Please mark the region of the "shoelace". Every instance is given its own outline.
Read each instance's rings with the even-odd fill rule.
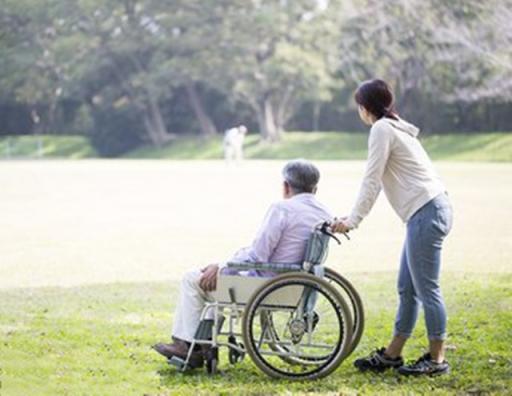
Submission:
[[[421,357],[412,365],[415,368],[422,369],[424,368],[429,369],[433,368],[436,363],[432,361],[428,355],[425,355]]]
[[[383,363],[381,358],[380,358],[383,353],[383,350],[381,349],[377,349],[374,351],[369,355],[368,354],[368,359],[370,363],[372,366],[376,366],[382,363]]]

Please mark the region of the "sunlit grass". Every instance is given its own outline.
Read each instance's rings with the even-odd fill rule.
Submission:
[[[272,144],[261,142],[257,134],[250,134],[245,140],[245,157],[253,159],[285,159],[301,157],[312,159],[333,160],[347,160],[362,159],[366,157],[367,133],[325,132],[286,132],[280,142]],[[459,134],[426,135],[421,138],[424,145],[431,156],[435,159],[465,161],[512,161],[512,133]],[[18,137],[0,138],[0,158],[85,158],[98,156],[85,137],[77,136],[22,136]],[[204,139],[193,136],[181,137],[160,148],[145,146],[123,155],[127,158],[170,159],[223,159],[222,138],[219,134],[216,138]]]
[[[68,158],[75,159],[95,157],[97,156],[96,152],[89,143],[86,137],[82,136],[60,136],[45,135],[41,136],[27,136],[5,137],[0,138],[0,158],[8,159],[13,158]]]
[[[281,161],[248,161],[239,167],[230,167],[218,161],[88,161],[15,161],[3,163],[0,170],[4,226],[0,233],[2,252],[0,290],[0,395],[124,395],[241,394],[248,395],[325,393],[338,394],[508,394],[512,386],[512,358],[510,350],[512,322],[511,227],[511,164],[436,162],[447,185],[455,210],[455,225],[443,252],[443,287],[449,310],[449,359],[455,371],[450,376],[433,379],[404,379],[391,372],[377,377],[358,374],[351,366],[352,359],[382,344],[390,337],[396,303],[395,275],[404,229],[382,197],[350,242],[332,247],[327,264],[347,275],[361,293],[367,309],[367,326],[358,351],[331,376],[318,382],[293,383],[269,380],[247,360],[237,367],[230,367],[224,354],[219,377],[211,378],[200,372],[180,376],[148,347],[155,342],[168,339],[178,284],[151,281],[177,279],[185,271],[228,256],[234,249],[250,242],[269,203],[279,198]],[[355,198],[365,162],[317,161],[323,175],[318,198],[338,212],[349,209]],[[405,357],[415,359],[427,344],[421,319]],[[21,286],[89,284],[107,282],[102,286],[15,289]],[[130,284],[111,284],[115,281],[136,281]]]
[[[367,133],[321,132],[312,133],[296,132],[286,132],[280,142],[272,144],[261,142],[258,136],[253,134],[248,136],[245,143],[245,157],[253,159],[287,159],[300,157],[319,160],[344,160],[365,159],[367,152]],[[421,138],[422,142],[433,159],[475,161],[512,161],[512,133],[488,133],[486,134],[455,134],[429,135]],[[145,147],[129,153],[126,157],[133,158],[203,159],[221,159],[223,155],[221,137],[204,140],[188,137],[179,139],[162,148]]]
[[[255,395],[308,393],[359,394],[506,394],[512,387],[512,353],[509,346],[512,336],[512,275],[465,275],[445,274],[442,280],[449,313],[448,358],[454,370],[450,375],[436,378],[403,378],[392,372],[376,376],[359,374],[352,366],[353,359],[381,345],[390,337],[396,303],[395,275],[390,273],[371,274],[348,275],[364,298],[367,314],[367,324],[365,334],[357,350],[339,369],[326,379],[314,382],[294,383],[269,379],[246,358],[239,366],[230,366],[225,353],[221,357],[221,374],[211,378],[201,370],[185,375],[179,374],[149,347],[156,341],[168,340],[175,301],[176,285],[157,283],[94,286],[77,288],[20,289],[0,292],[0,364],[3,395],[143,395],[234,394]],[[407,359],[419,357],[426,345],[424,325],[420,317],[414,337],[404,353]]]

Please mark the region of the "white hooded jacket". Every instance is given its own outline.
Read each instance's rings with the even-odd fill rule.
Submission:
[[[382,118],[374,123],[370,131],[368,143],[368,160],[365,174],[356,203],[348,219],[349,226],[355,228],[359,225],[363,218],[367,216],[374,204],[382,187],[393,208],[403,221],[407,222],[414,213],[432,199],[446,190],[435,170],[427,154],[418,139],[419,129],[413,125],[401,119]]]

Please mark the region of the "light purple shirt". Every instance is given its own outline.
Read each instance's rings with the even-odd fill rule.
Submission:
[[[322,204],[316,199],[314,194],[308,193],[302,193],[275,203],[271,205],[251,246],[241,249],[231,258],[230,262],[275,263],[293,264],[302,262],[305,254],[306,245],[314,227],[319,223],[333,218],[327,207]]]

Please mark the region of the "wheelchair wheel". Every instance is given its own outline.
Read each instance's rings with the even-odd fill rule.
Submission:
[[[236,364],[240,362],[244,359],[245,355],[245,352],[242,352],[230,346],[228,348],[229,352],[228,353],[229,362],[233,365]],[[234,335],[230,335],[228,338],[228,343],[232,345],[236,345],[244,351],[244,347],[243,343],[238,343]]]
[[[351,283],[341,275],[335,271],[329,268],[325,268],[325,275],[324,279],[334,287],[346,301],[350,302],[349,306],[353,321],[351,345],[347,352],[347,356],[351,354],[357,346],[362,336],[364,329],[365,320],[363,303],[359,294]]]
[[[357,346],[364,331],[364,307],[361,299],[357,291],[349,281],[335,271],[329,268],[325,268],[325,275],[323,279],[336,289],[345,300],[349,302],[348,306],[351,314],[353,326],[352,329],[352,338],[350,346],[344,358],[350,355]],[[268,326],[269,330],[272,334],[273,338],[279,341],[279,336],[276,331],[273,321],[271,312],[262,312],[260,315],[261,326]],[[273,351],[286,352],[286,346],[280,346],[278,342],[275,344],[269,344]],[[283,352],[281,358],[290,364],[295,364],[295,360]]]
[[[216,347],[212,347],[207,350],[206,354],[206,370],[209,375],[213,375],[217,373],[218,369],[218,348]]]
[[[338,291],[326,281],[307,273],[292,273],[275,277],[257,290],[249,301],[245,310],[242,330],[246,351],[257,366],[264,372],[272,377],[291,379],[314,379],[324,377],[336,369],[343,360],[351,344],[352,336],[352,322],[350,310]],[[267,319],[271,317],[271,326],[269,320],[261,320],[262,316]]]

